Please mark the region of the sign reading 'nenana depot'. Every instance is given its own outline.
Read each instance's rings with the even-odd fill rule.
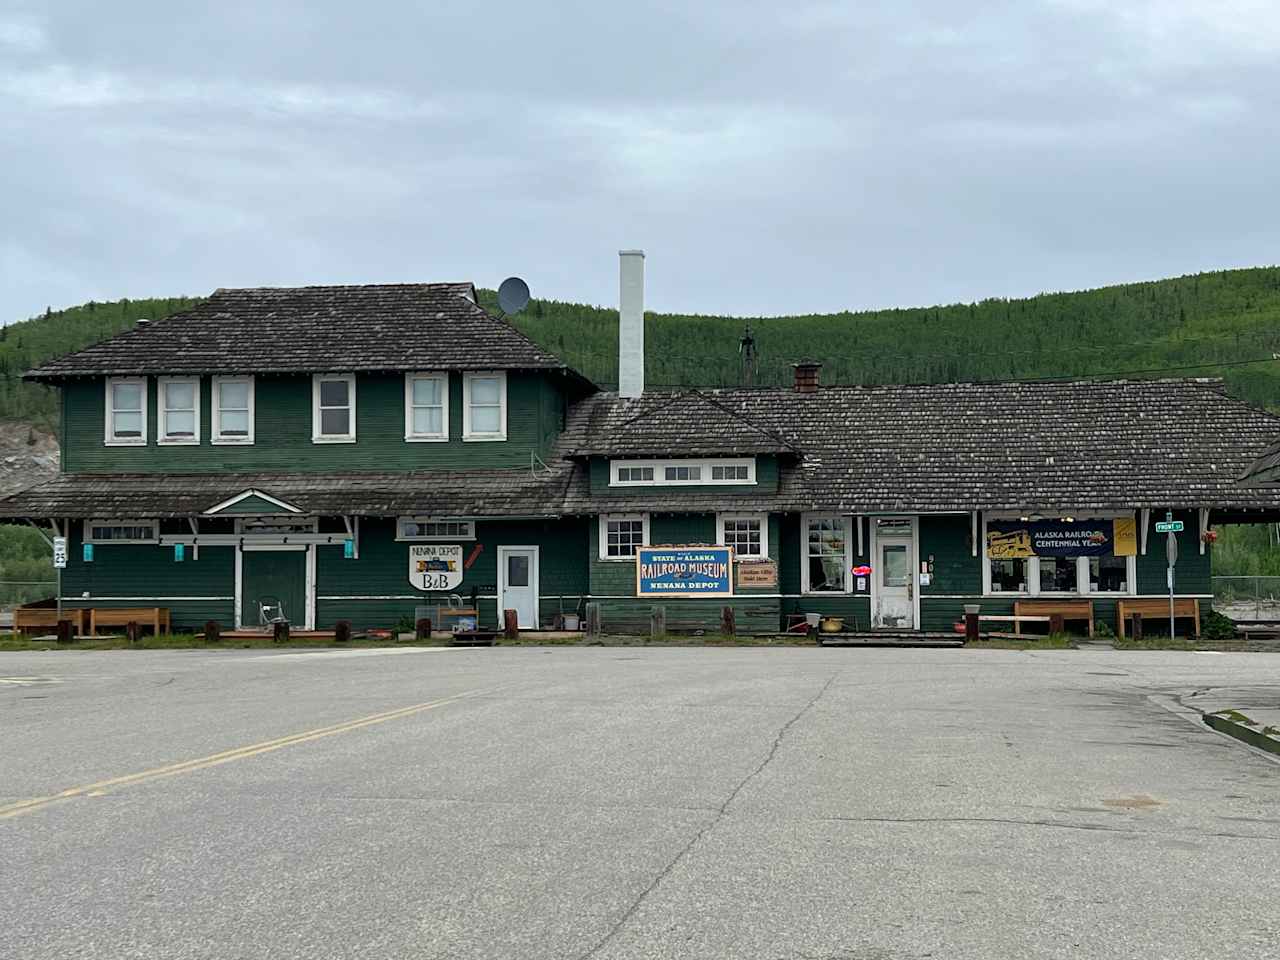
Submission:
[[[727,547],[642,547],[637,550],[637,597],[710,597],[731,596],[733,592],[733,551]]]
[[[453,590],[461,584],[463,576],[463,549],[461,544],[429,544],[410,544],[408,578],[410,583],[419,590],[430,591],[442,591]]]

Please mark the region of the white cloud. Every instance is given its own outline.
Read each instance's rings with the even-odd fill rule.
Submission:
[[[45,30],[40,24],[31,19],[9,18],[0,16],[0,48],[7,48],[23,53],[38,53],[47,49],[48,39]]]

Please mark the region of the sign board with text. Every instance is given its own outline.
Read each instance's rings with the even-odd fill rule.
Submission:
[[[53,566],[58,569],[62,569],[67,567],[67,539],[64,537],[52,537],[53,555]]]
[[[637,550],[636,559],[637,585],[635,594],[639,597],[724,597],[733,595],[733,552],[731,548],[716,546],[698,547],[642,547]]]
[[[1176,533],[1184,531],[1185,525],[1183,521],[1158,521],[1155,525],[1155,529],[1156,533]]]
[[[425,591],[447,591],[456,589],[462,583],[463,573],[462,544],[443,544],[426,543],[409,545],[409,581],[415,588]]]
[[[778,571],[776,562],[768,561],[738,563],[738,587],[767,588],[776,588],[778,583]]]
[[[1018,559],[1034,557],[1119,556],[1132,556],[1137,554],[1136,522],[1131,518],[1060,520],[990,520],[987,524],[987,556],[992,559]]]

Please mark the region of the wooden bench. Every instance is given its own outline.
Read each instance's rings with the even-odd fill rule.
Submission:
[[[1015,616],[1031,615],[1058,616],[1064,621],[1087,621],[1089,638],[1094,636],[1094,614],[1092,601],[1087,599],[1031,599],[1015,601]]]
[[[19,606],[13,610],[13,628],[16,633],[38,629],[44,629],[51,633],[56,627],[59,618],[55,606]],[[84,635],[88,611],[80,608],[63,607],[62,618],[72,622],[75,634]]]
[[[140,628],[149,624],[156,635],[170,630],[170,616],[168,608],[92,608],[89,612],[89,634],[95,635],[99,626],[122,627],[131,622],[137,622]]]
[[[1121,599],[1117,601],[1117,636],[1121,638],[1125,637],[1125,620],[1136,614],[1141,615],[1144,620],[1150,619],[1156,621],[1169,618],[1169,599],[1145,598],[1143,599]],[[1194,635],[1199,637],[1201,626],[1200,621],[1199,600],[1191,598],[1174,599],[1174,618],[1189,618],[1194,620],[1195,628]]]

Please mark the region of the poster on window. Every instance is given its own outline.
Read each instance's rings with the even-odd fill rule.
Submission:
[[[444,591],[456,589],[463,580],[463,549],[461,544],[445,544],[425,543],[411,545],[409,549],[409,581],[415,588],[425,591]]]
[[[733,550],[726,547],[640,547],[636,553],[637,576],[636,596],[641,597],[720,597],[733,595]]]
[[[1033,557],[1124,556],[1136,555],[1136,523],[1131,517],[1114,519],[1056,520],[1021,521],[1017,520],[990,520],[987,524],[987,556],[992,559],[1019,559]]]

